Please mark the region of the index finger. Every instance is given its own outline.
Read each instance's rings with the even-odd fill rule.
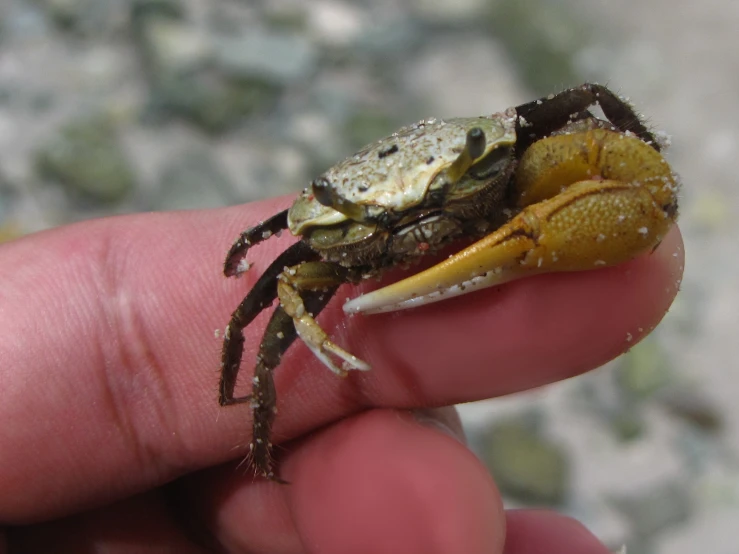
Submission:
[[[0,380],[3,385],[0,434],[0,522],[19,522],[62,514],[130,494],[167,481],[186,472],[240,456],[249,442],[249,407],[220,409],[215,401],[221,343],[214,335],[264,268],[293,239],[283,236],[255,249],[250,258],[254,267],[243,280],[225,279],[220,275],[224,253],[241,230],[287,205],[288,198],[217,211],[138,215],[90,222],[35,235],[0,247],[0,337]],[[276,374],[280,413],[276,423],[276,441],[285,440],[367,406],[407,407],[468,401],[503,394],[564,378],[599,365],[626,349],[660,321],[676,292],[683,261],[679,235],[673,232],[654,254],[621,267],[581,274],[544,276],[400,314],[345,318],[340,305],[352,289],[342,289],[319,320],[335,341],[371,363],[374,370],[340,381],[323,368],[301,343],[290,348]],[[243,370],[246,383],[265,322],[265,313],[247,329]]]

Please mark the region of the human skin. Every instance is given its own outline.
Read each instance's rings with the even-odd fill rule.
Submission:
[[[252,269],[241,279],[226,279],[219,273],[225,251],[241,230],[289,205],[289,197],[220,210],[135,215],[92,221],[34,234],[0,247],[0,552],[124,552],[393,553],[607,553],[606,549],[577,522],[547,511],[504,511],[494,481],[466,446],[453,408],[415,410],[498,396],[565,379],[601,365],[634,345],[660,321],[676,295],[683,268],[682,241],[675,228],[654,252],[618,267],[580,273],[540,276],[401,313],[346,317],[340,307],[346,297],[360,292],[345,286],[318,320],[336,342],[372,365],[372,371],[336,378],[298,342],[287,353],[275,374],[280,406],[273,433],[282,475],[291,485],[254,480],[247,467],[237,467],[247,451],[250,429],[249,405],[220,408],[216,400],[221,341],[214,334],[269,263],[294,238],[275,238],[249,252]],[[267,317],[265,313],[247,328],[242,390],[248,390],[248,376]]]

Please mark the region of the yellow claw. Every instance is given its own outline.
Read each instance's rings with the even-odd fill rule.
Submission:
[[[552,136],[536,142],[524,154],[517,169],[513,195],[518,214],[496,231],[432,268],[389,286],[347,302],[343,309],[349,313],[393,311],[430,303],[534,274],[561,271],[578,271],[619,264],[657,246],[677,217],[677,179],[663,157],[654,149],[635,136],[602,129]]]

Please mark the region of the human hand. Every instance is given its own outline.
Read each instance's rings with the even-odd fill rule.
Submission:
[[[0,246],[0,521],[0,552],[143,552],[368,553],[391,552],[604,554],[608,551],[577,522],[540,510],[505,512],[491,477],[462,441],[458,419],[451,408],[412,412],[407,409],[447,405],[521,391],[575,375],[604,363],[629,348],[660,321],[675,296],[683,265],[680,234],[675,229],[655,252],[617,268],[533,278],[399,314],[346,317],[340,308],[348,292],[343,288],[319,320],[339,344],[372,364],[372,371],[337,380],[299,342],[288,351],[275,374],[280,410],[274,429],[282,476],[293,484],[286,486],[255,479],[238,463],[244,457],[250,430],[248,405],[220,408],[216,401],[221,341],[213,336],[272,258],[292,240],[287,236],[269,241],[249,255],[254,267],[242,280],[221,278],[220,269],[226,248],[242,229],[288,205],[287,198],[215,211],[148,214],[93,221],[32,235]],[[243,373],[248,376],[266,319],[264,315],[247,329]]]

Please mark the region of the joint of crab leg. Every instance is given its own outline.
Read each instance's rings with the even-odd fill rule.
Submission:
[[[344,370],[349,369],[363,371],[370,371],[371,366],[359,358],[346,351],[327,339],[323,344],[323,348],[344,361]]]
[[[324,206],[329,207],[343,214],[354,221],[361,223],[372,223],[373,221],[367,212],[366,208],[345,198],[338,193],[332,183],[324,177],[320,177],[311,183],[311,188],[314,196],[317,201]]]
[[[292,283],[282,280],[278,281],[278,294],[281,304],[288,315],[292,317],[296,332],[302,340],[322,363],[333,372],[340,376],[345,376],[348,370],[356,370],[365,371],[370,369],[369,364],[341,348],[329,340],[328,336],[318,324],[313,317],[306,309],[298,291]],[[332,354],[344,361],[344,367],[340,368],[335,365],[328,355]]]
[[[458,181],[472,166],[477,159],[481,157],[484,153],[486,145],[486,139],[484,131],[479,127],[473,127],[467,132],[465,145],[464,148],[457,158],[450,166],[447,170],[448,180],[453,183]]]
[[[228,277],[237,277],[241,275],[250,268],[246,258],[247,252],[253,246],[279,233],[288,227],[287,218],[288,210],[284,210],[253,227],[244,231],[231,247],[224,263],[224,275]]]
[[[298,334],[303,341],[320,361],[333,372],[341,377],[346,376],[348,370],[354,370],[367,371],[370,367],[367,363],[341,348],[337,345],[330,341],[325,333],[312,318],[306,316],[294,320],[295,327]],[[329,353],[334,355],[345,362],[344,367],[340,368],[334,364],[328,355]]]
[[[315,322],[310,318],[302,318],[294,321],[298,335],[321,362],[334,373],[342,377],[347,375],[348,370],[368,371],[370,367],[367,363],[343,349],[329,340],[326,335]],[[345,362],[341,369],[334,364],[328,354],[332,354]]]

